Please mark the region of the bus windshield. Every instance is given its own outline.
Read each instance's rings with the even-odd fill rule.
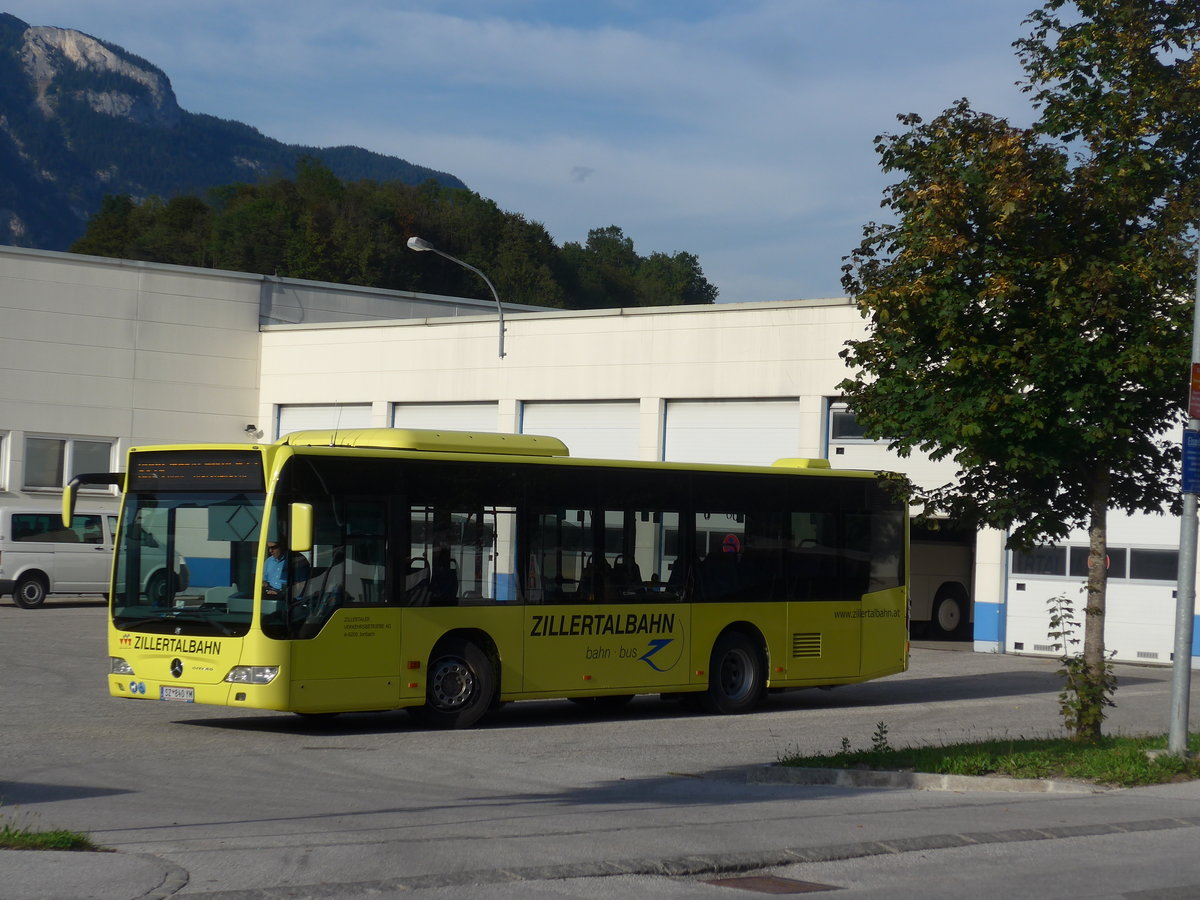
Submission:
[[[134,492],[126,495],[117,541],[112,612],[115,627],[185,635],[243,635],[248,631],[252,615],[257,555],[264,515],[265,494],[250,492],[170,492]]]

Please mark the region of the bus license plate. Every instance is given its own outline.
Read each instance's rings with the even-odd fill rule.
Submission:
[[[182,687],[160,686],[160,700],[169,701],[189,702],[194,702],[194,688],[190,687]]]

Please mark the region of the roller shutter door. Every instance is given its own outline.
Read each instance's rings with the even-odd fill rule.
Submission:
[[[498,405],[492,401],[471,403],[437,403],[397,404],[393,406],[392,421],[393,427],[401,428],[491,432],[498,431]]]
[[[672,401],[667,404],[664,440],[664,459],[676,462],[702,462],[723,464],[768,465],[780,458],[797,456],[801,443],[799,399]]]
[[[331,404],[327,405],[311,404],[298,404],[278,406],[277,425],[277,436],[281,437],[292,432],[306,430],[343,429],[353,429],[371,427],[372,421],[372,408],[370,404]]]
[[[585,402],[527,402],[522,407],[522,432],[528,434],[542,434],[558,438],[566,444],[572,457],[614,459],[639,459],[639,403],[635,401],[589,401]]]

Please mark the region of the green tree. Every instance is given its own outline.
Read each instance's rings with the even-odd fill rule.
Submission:
[[[154,196],[139,204],[127,196],[107,197],[74,251],[382,288],[492,299],[484,283],[463,267],[435,255],[417,256],[406,248],[407,237],[420,234],[440,249],[488,273],[503,301],[555,307],[592,307],[711,302],[717,289],[706,281],[693,254],[637,256],[632,241],[616,226],[591,231],[586,248],[572,243],[559,250],[542,225],[506,211],[476,193],[430,181],[420,186],[369,181],[343,182],[322,162],[306,156],[299,161],[295,179],[276,177],[254,184],[233,184],[209,190],[207,202],[187,195],[164,202]]]
[[[86,233],[70,248],[76,253],[108,257],[128,257],[128,248],[132,234],[132,218],[135,205],[130,197],[123,195],[105,195],[99,209],[91,218]]]
[[[633,241],[616,225],[589,230],[586,245],[570,242],[563,246],[557,268],[572,308],[590,308],[671,305],[714,302],[718,292],[716,287],[706,280],[695,255],[685,252],[670,255],[659,252],[643,258],[635,250]]]
[[[272,275],[286,275],[287,257],[299,216],[294,183],[281,179],[259,185],[236,185],[212,192],[215,208],[210,244],[213,268]]]
[[[697,257],[692,253],[680,252],[673,255],[657,252],[641,260],[637,270],[637,283],[638,305],[649,306],[715,303],[718,291],[704,276]]]
[[[863,240],[844,265],[843,284],[873,326],[867,339],[849,342],[842,356],[857,372],[840,386],[870,437],[885,437],[902,456],[918,449],[957,465],[955,482],[918,493],[918,501],[969,521],[1009,529],[1012,547],[1064,537],[1072,528],[1087,528],[1091,543],[1080,679],[1082,708],[1072,724],[1076,738],[1099,738],[1104,712],[1105,645],[1107,511],[1156,512],[1176,500],[1179,452],[1168,430],[1180,421],[1189,349],[1191,266],[1186,238],[1200,211],[1196,170],[1200,145],[1200,8],[1170,0],[1052,0],[1031,16],[1032,36],[1016,43],[1040,119],[1028,130],[971,109],[964,99],[927,124],[914,114],[899,118],[908,131],[876,139],[883,169],[902,177],[885,191],[883,205],[895,219],[865,226]]]
[[[558,251],[544,227],[537,223],[530,223],[520,216],[510,216],[503,226],[496,257],[490,275],[503,299],[511,302],[562,308],[564,304],[563,290],[553,276],[553,264]]]
[[[131,235],[126,252],[130,258],[159,261],[180,265],[204,266],[208,251],[207,247],[212,215],[211,208],[196,196],[181,196],[172,198],[165,203],[155,198],[151,198],[136,208],[133,214],[135,234]]]

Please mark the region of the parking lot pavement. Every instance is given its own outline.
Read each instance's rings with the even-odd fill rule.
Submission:
[[[1180,857],[1175,847],[1200,835],[1200,788],[1194,783],[1098,793],[996,793],[967,783],[936,790],[900,785],[762,783],[761,773],[785,746],[832,749],[848,734],[860,745],[882,719],[896,741],[929,741],[965,733],[1046,733],[1058,723],[1056,661],[915,648],[909,672],[867,684],[771,697],[761,713],[735,718],[691,715],[653,697],[639,698],[618,714],[597,717],[556,700],[513,704],[468,733],[421,729],[402,713],[365,714],[319,723],[278,714],[110,698],[104,684],[104,610],[94,603],[30,611],[0,606],[0,656],[12,677],[0,680],[0,794],[3,814],[17,809],[44,826],[84,831],[115,853],[0,852],[0,896],[14,900],[41,898],[205,897],[209,900],[415,896],[531,897],[641,894],[658,897],[745,896],[707,881],[748,871],[811,881],[836,874],[844,891],[869,890],[913,865],[952,859],[957,870],[982,873],[973,900],[986,900],[986,879],[1020,870],[1019,855],[1060,852],[1059,868],[1044,870],[1045,885],[1070,885],[1125,852],[1155,889],[1191,890],[1197,853]],[[1165,729],[1171,673],[1163,668],[1122,667],[1110,731],[1142,732]]]
[[[1106,793],[1107,801],[1084,811],[1076,804],[1063,820],[1061,806],[1049,816],[1024,817],[1019,828],[1001,805],[981,806],[978,795],[969,790],[947,792],[884,839],[723,852],[576,860],[552,864],[474,868],[467,854],[458,870],[364,879],[310,880],[302,883],[239,885],[239,874],[231,872],[228,884],[208,878],[202,884],[190,883],[188,871],[170,860],[149,854],[0,851],[0,880],[6,900],[130,900],[179,896],[221,900],[441,896],[520,898],[531,896],[612,897],[636,885],[638,895],[656,897],[739,896],[718,891],[758,883],[822,885],[840,890],[839,896],[958,898],[964,888],[959,873],[970,871],[973,898],[1038,896],[1053,882],[1058,897],[1112,897],[1175,898],[1200,896],[1200,862],[1191,851],[1200,835],[1200,785],[1189,783]],[[849,789],[841,812],[836,801],[821,814],[829,834],[843,833],[849,821],[861,824],[862,810]],[[1096,872],[1111,871],[1115,893],[1097,892]],[[938,820],[947,825],[970,820],[972,830],[935,830]],[[948,865],[950,877],[930,878],[930,869]],[[804,804],[803,788],[797,788],[792,804]]]

